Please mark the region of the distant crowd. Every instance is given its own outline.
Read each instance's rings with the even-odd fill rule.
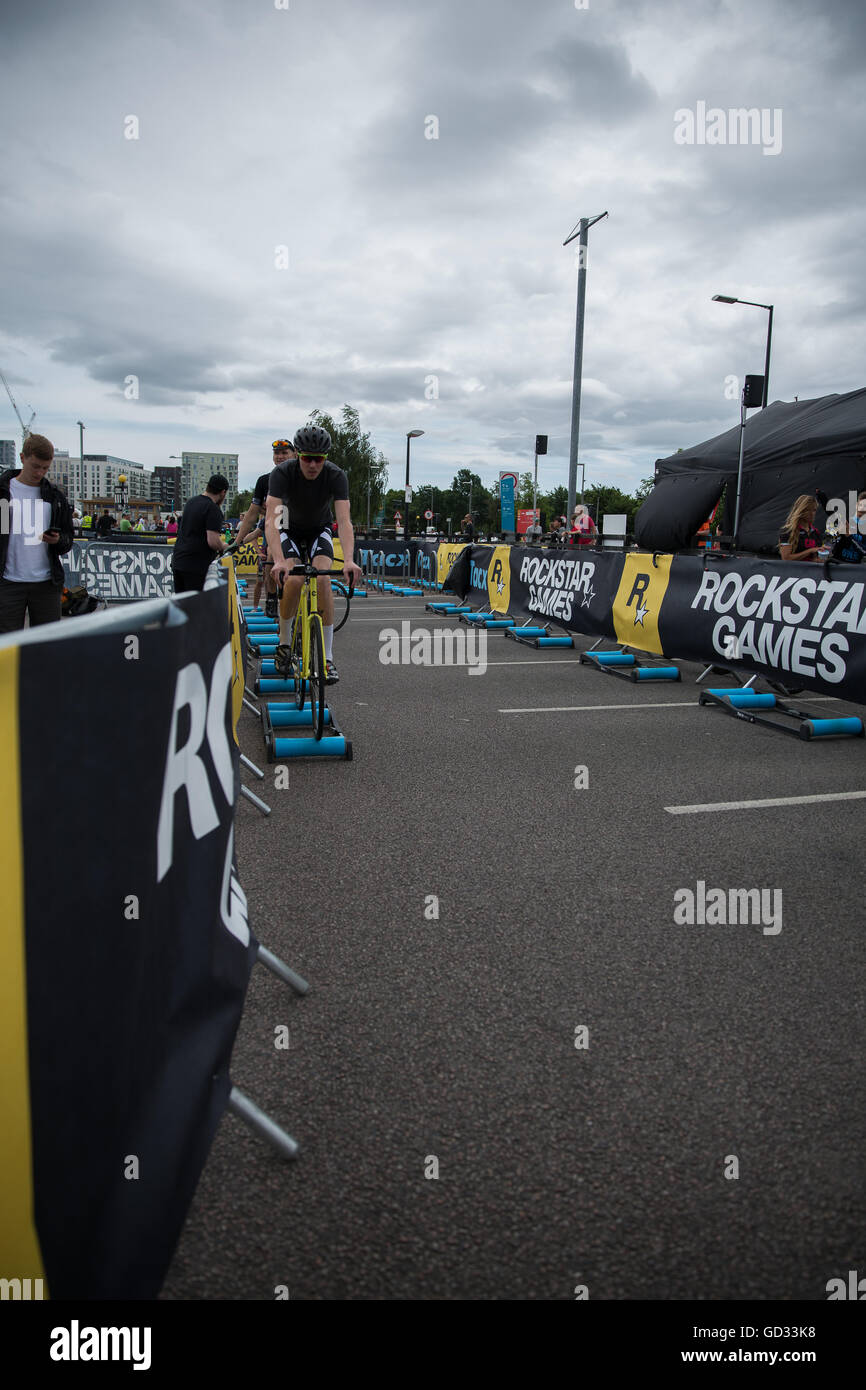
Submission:
[[[112,535],[126,535],[133,534],[164,537],[177,537],[179,526],[178,517],[172,513],[164,520],[160,517],[154,522],[139,516],[133,521],[129,513],[123,512],[119,519],[106,509],[100,514],[80,513],[76,508],[72,514],[74,534],[86,538],[102,538]],[[226,521],[225,528],[227,538],[231,536],[236,523]]]

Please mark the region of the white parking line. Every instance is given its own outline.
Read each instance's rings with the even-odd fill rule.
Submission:
[[[614,704],[603,704],[580,706],[510,708],[500,708],[497,712],[505,714],[529,714],[559,712],[577,712],[619,710],[636,710],[691,707],[702,708],[697,701],[683,702],[638,702]],[[809,703],[825,703],[836,702],[837,697],[820,697],[809,695]],[[488,667],[497,663],[488,662]]]
[[[528,714],[558,712],[576,712],[622,710],[637,710],[688,707],[701,708],[696,700],[687,702],[676,702],[607,704],[578,706],[547,707],[511,708],[500,708],[498,712],[504,714]]]
[[[668,806],[664,808],[669,814],[680,815],[748,809],[757,809],[795,805],[803,805],[866,798],[866,791],[850,791],[848,792],[729,802],[675,806]]]

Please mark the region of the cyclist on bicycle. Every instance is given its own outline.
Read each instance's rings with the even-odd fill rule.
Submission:
[[[278,464],[271,473],[265,527],[269,551],[274,558],[272,574],[276,583],[286,579],[280,607],[279,644],[274,656],[276,673],[285,677],[291,676],[291,627],[299,602],[302,579],[286,577],[305,550],[315,570],[327,573],[334,559],[330,504],[333,499],[343,552],[343,568],[346,579],[362,576],[360,568],[353,562],[354,538],[348,494],[348,474],[326,459],[332,443],[329,433],[319,426],[307,425],[296,432],[293,446],[299,458]],[[323,626],[328,685],[339,679],[333,659],[334,602],[330,579],[322,578],[317,583]]]

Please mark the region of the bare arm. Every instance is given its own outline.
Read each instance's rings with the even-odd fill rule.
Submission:
[[[343,567],[346,578],[356,577],[360,578],[362,572],[354,561],[354,532],[350,512],[350,502],[346,499],[335,499],[334,503],[339,537],[344,556]]]
[[[250,506],[243,518],[236,537],[236,542],[239,546],[243,543],[247,536],[254,528],[263,513],[263,508],[254,502],[251,502]]]
[[[285,559],[282,554],[282,546],[279,533],[280,527],[286,525],[285,505],[279,497],[268,495],[266,507],[265,532],[269,552],[273,565],[272,573],[275,581],[279,582],[280,575],[285,573],[293,566],[293,561]]]

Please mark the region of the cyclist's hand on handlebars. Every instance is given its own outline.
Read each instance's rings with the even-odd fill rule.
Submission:
[[[362,577],[362,570],[353,560],[343,559],[343,566],[344,576],[349,582],[351,586]]]
[[[294,564],[294,557],[281,557],[273,561],[272,570],[273,579],[280,589]]]

